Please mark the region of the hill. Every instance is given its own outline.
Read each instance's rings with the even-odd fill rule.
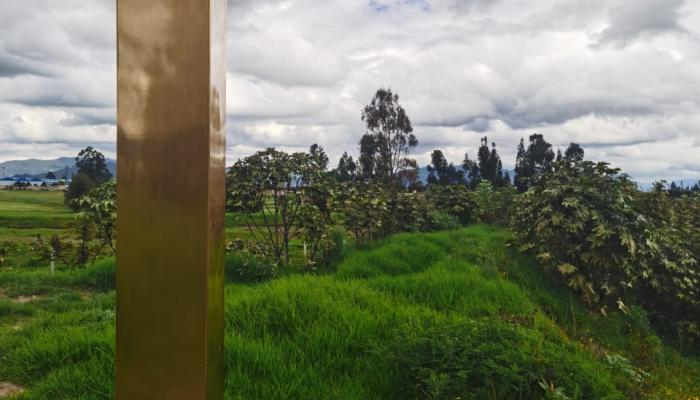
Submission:
[[[18,160],[13,160],[0,163],[0,177],[9,177],[44,178],[49,171],[54,172],[57,177],[62,177],[65,175],[72,176],[77,170],[75,163],[75,158],[69,157],[62,157],[57,159],[47,160],[36,159]],[[106,159],[107,167],[112,174],[116,177],[116,161],[110,158]]]
[[[568,288],[549,278],[532,259],[515,253],[508,245],[509,232],[480,224],[462,230],[423,234],[399,234],[368,248],[351,251],[337,267],[337,271],[327,275],[293,275],[256,285],[226,285],[226,399],[541,399],[589,399],[664,398],[693,399],[700,394],[700,363],[664,346],[650,329],[644,314],[633,307],[629,315],[612,313],[606,318],[591,313],[572,296]],[[0,379],[27,387],[25,399],[100,399],[113,397],[114,327],[114,261],[109,259],[83,270],[63,271],[53,275],[44,270],[0,272],[0,290],[8,298],[0,301]],[[37,294],[35,301],[21,302],[12,300]],[[227,270],[235,270],[234,258],[228,257]]]

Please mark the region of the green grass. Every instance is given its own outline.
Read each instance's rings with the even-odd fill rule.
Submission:
[[[691,398],[700,394],[700,363],[661,345],[645,325],[643,316],[614,314],[606,319],[592,314],[529,258],[515,254],[508,246],[508,232],[485,226],[474,226],[460,231],[397,235],[371,247],[350,252],[331,275],[290,275],[259,285],[226,285],[226,399],[519,399],[543,399],[542,380],[561,388],[573,399],[665,398]],[[114,260],[106,260],[85,269],[50,274],[44,269],[0,272],[0,379],[28,387],[23,399],[104,399],[113,397],[114,323]],[[605,354],[620,354],[652,374],[644,385],[635,384],[624,368],[606,362]],[[36,300],[17,304],[15,296],[39,294]]]
[[[32,247],[38,236],[48,238],[54,235],[64,236],[69,233],[75,236],[74,232],[69,231],[68,226],[75,218],[75,213],[63,204],[63,191],[24,191],[0,189],[0,249],[11,243],[10,255],[5,260],[4,267],[35,267],[41,263]],[[227,242],[239,239],[250,240],[254,239],[246,224],[247,219],[243,214],[235,213],[227,213],[225,222],[226,226],[225,234]],[[290,255],[293,265],[304,265],[303,250],[303,241],[296,239],[290,243]],[[255,220],[259,223],[263,223],[261,216],[254,216]]]
[[[74,214],[63,203],[63,192],[57,191],[32,191],[0,190],[0,225],[4,228],[20,228],[25,229],[48,228],[58,229],[64,227],[66,223],[70,221]]]

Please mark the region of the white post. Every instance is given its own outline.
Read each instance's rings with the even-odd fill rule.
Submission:
[[[54,274],[55,272],[55,251],[53,247],[51,247],[50,261],[50,265],[51,273]]]

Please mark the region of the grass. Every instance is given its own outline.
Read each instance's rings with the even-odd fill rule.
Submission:
[[[65,236],[68,231],[68,226],[75,218],[75,213],[63,204],[63,191],[25,191],[0,189],[0,256],[4,248],[9,247],[9,255],[4,262],[0,262],[0,267],[9,267],[30,268],[38,266],[43,266],[32,247],[38,236],[48,238],[54,235]],[[227,243],[237,239],[254,240],[246,224],[247,219],[244,215],[236,213],[227,213],[225,217],[225,234]],[[304,265],[303,248],[303,242],[295,238],[290,244],[290,256],[293,263],[297,265]],[[257,223],[262,223],[261,218],[256,216]]]
[[[59,229],[65,226],[65,224],[71,220],[73,213],[63,203],[63,192],[57,191],[34,191],[0,190],[0,225],[4,228],[14,228],[27,229],[46,228]]]
[[[645,323],[644,313],[614,314],[605,319],[591,313],[530,259],[514,253],[508,246],[508,232],[486,226],[474,226],[462,230],[427,234],[401,234],[364,249],[352,250],[337,267],[337,271],[323,276],[297,274],[256,285],[226,285],[226,399],[537,399],[546,396],[540,382],[559,388],[571,399],[679,398],[694,399],[700,395],[700,363],[661,344]],[[12,381],[28,388],[21,399],[104,399],[113,397],[114,323],[113,260],[108,259],[82,270],[63,271],[51,276],[45,269],[0,271],[0,353],[0,381]],[[652,374],[643,384],[633,380],[640,367]],[[630,363],[606,361],[610,354],[622,355]],[[39,295],[33,302],[17,303],[17,296]]]

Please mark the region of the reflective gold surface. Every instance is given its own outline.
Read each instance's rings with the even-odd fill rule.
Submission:
[[[116,397],[122,400],[155,399],[223,399],[223,331],[224,161],[226,0],[118,0],[118,213]]]

